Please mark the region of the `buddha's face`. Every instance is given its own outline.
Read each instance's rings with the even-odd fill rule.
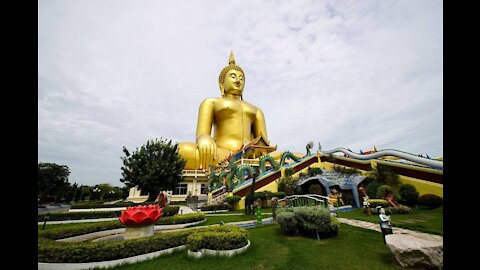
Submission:
[[[240,95],[242,95],[244,87],[244,74],[240,71],[232,69],[228,71],[227,71],[224,82],[223,82],[222,86],[225,94]]]

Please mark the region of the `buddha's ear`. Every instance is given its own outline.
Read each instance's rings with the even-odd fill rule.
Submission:
[[[221,92],[221,96],[224,97],[225,95],[223,84],[219,83],[219,87]]]

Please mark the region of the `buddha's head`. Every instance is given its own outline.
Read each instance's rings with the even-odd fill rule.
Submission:
[[[242,97],[245,81],[245,76],[242,68],[236,65],[234,57],[233,52],[231,52],[229,60],[229,65],[223,68],[219,76],[219,85],[221,92],[223,98],[226,94],[230,94]]]

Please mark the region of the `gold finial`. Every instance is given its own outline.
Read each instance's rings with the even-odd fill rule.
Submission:
[[[235,60],[234,55],[232,50],[229,58],[229,65],[235,65]]]
[[[237,70],[242,72],[244,76],[244,80],[245,80],[245,76],[244,72],[241,67],[240,67],[236,65],[234,56],[233,51],[231,51],[229,59],[229,65],[223,68],[219,76],[219,84],[223,84],[225,78],[226,72],[232,69]],[[223,92],[222,95],[223,97]]]

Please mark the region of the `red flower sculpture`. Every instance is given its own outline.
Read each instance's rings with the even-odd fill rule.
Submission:
[[[127,207],[127,209],[122,211],[119,221],[123,224],[127,226],[133,226],[148,225],[153,223],[161,217],[163,209],[156,205],[149,205],[147,206],[143,205],[133,207]]]

